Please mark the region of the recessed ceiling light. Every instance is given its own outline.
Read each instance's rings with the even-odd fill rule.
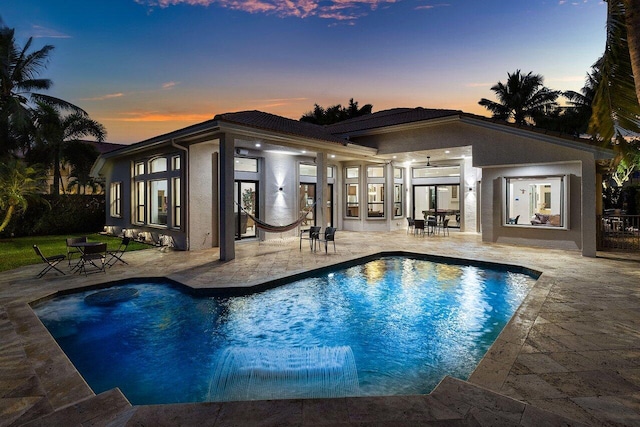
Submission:
[[[304,154],[308,151],[305,150],[302,150],[301,153]]]
[[[261,147],[261,144],[259,143],[255,143],[255,147]]]
[[[450,152],[450,150],[445,150],[445,154],[449,154]]]
[[[395,159],[398,157],[394,155],[392,158]]]
[[[331,154],[330,156],[331,158],[335,158],[335,154]]]

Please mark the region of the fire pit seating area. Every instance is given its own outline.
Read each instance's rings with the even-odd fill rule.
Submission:
[[[533,217],[532,217],[530,221],[532,225],[553,226],[560,226],[561,224],[560,214],[547,214],[535,213]]]

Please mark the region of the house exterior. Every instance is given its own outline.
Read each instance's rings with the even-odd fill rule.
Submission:
[[[596,221],[600,184],[595,161],[612,157],[613,153],[581,139],[543,132],[453,110],[396,108],[326,126],[313,125],[258,111],[219,114],[214,119],[102,154],[95,163],[92,173],[105,179],[107,191],[107,231],[169,242],[182,251],[219,247],[222,261],[235,258],[235,242],[246,238],[266,240],[298,235],[299,231],[312,225],[364,232],[387,231],[407,228],[407,219],[433,215],[461,232],[481,233],[483,241],[536,246],[581,251],[584,256],[596,255]],[[293,223],[304,210],[311,210],[305,222],[291,231],[275,234],[263,232],[246,212],[274,226]]]

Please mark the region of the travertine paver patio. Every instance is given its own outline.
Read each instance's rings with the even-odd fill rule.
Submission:
[[[478,235],[452,232],[449,237],[412,237],[401,231],[388,233],[337,233],[337,253],[311,253],[306,246],[299,252],[297,240],[289,239],[264,243],[242,242],[236,245],[236,259],[225,263],[218,261],[217,249],[189,252],[163,252],[153,249],[125,254],[130,266],[118,265],[107,272],[86,277],[48,275],[43,279],[34,279],[41,266],[32,266],[0,274],[0,426],[19,425],[384,425],[640,425],[640,254],[600,254],[597,259],[583,258],[578,252],[482,243]],[[31,301],[79,287],[135,277],[168,277],[195,288],[249,286],[382,251],[405,251],[519,265],[543,272],[542,276],[468,381],[446,378],[430,395],[359,398],[131,406],[117,389],[95,396],[27,305]]]

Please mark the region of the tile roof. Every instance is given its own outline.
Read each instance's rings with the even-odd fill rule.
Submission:
[[[214,117],[214,121],[231,123],[250,127],[258,129],[298,136],[329,142],[334,142],[343,145],[348,141],[331,134],[324,127],[317,125],[299,121],[255,110],[251,111],[247,111],[219,114]]]
[[[375,113],[355,118],[325,126],[325,129],[333,135],[347,134],[353,132],[367,130],[420,121],[459,115],[464,113],[460,110],[430,109],[419,107],[417,108],[396,108]]]

